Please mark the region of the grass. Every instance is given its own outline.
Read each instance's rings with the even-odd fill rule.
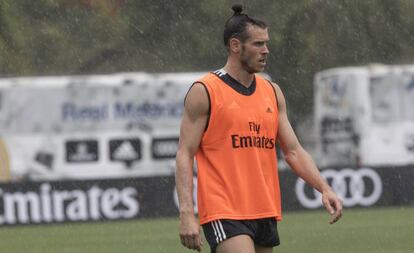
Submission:
[[[328,225],[328,215],[321,211],[285,213],[284,220],[278,225],[282,244],[274,250],[275,253],[302,252],[322,253],[327,252],[343,253],[347,252],[358,253],[403,253],[414,252],[414,207],[407,208],[355,209],[346,210],[343,219],[335,225]],[[125,253],[163,253],[194,252],[185,249],[180,245],[178,235],[178,219],[170,218],[171,219],[140,220],[117,222],[72,224],[7,227],[0,228],[0,252],[9,253],[89,253],[93,252],[102,253],[120,252]],[[206,242],[202,252],[210,252]]]

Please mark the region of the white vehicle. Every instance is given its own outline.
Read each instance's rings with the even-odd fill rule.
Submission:
[[[349,166],[402,166],[414,163],[414,65],[390,66],[376,65],[361,67],[349,67],[330,69],[317,73],[314,80],[315,100],[315,106],[314,115],[316,143],[315,160],[320,167]]]
[[[7,78],[0,79],[0,181],[31,180],[51,180],[107,178],[142,176],[170,175],[174,172],[175,156],[178,143],[179,128],[183,107],[184,96],[192,83],[205,73],[199,72],[154,74],[144,73],[119,73],[107,75]]]

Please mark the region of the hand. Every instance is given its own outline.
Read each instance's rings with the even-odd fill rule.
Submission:
[[[328,223],[332,224],[338,221],[342,216],[342,200],[331,190],[327,190],[322,193],[322,201],[325,208],[330,214],[331,215],[331,219]]]
[[[199,251],[200,252],[203,245],[203,242],[201,238],[201,228],[197,220],[193,214],[182,214],[184,215],[180,215],[180,218],[179,233],[182,245],[190,249]]]

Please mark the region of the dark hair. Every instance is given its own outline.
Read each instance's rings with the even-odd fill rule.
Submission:
[[[240,4],[235,4],[231,7],[234,12],[233,16],[228,19],[225,24],[223,37],[225,46],[227,47],[229,46],[229,42],[231,38],[237,38],[244,42],[248,38],[248,34],[246,32],[246,28],[248,24],[254,25],[263,28],[267,28],[267,23],[257,18],[248,16],[247,14],[242,13],[244,7]]]

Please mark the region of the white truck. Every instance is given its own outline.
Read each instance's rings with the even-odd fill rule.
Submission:
[[[362,67],[348,67],[329,69],[316,74],[314,80],[315,95],[314,126],[316,139],[315,152],[315,160],[320,167],[358,166],[401,166],[414,164],[414,65],[389,66],[383,65],[370,65]]]
[[[183,99],[190,85],[205,73],[199,72],[165,73],[160,74],[140,73],[118,73],[106,75],[27,77],[0,78],[0,181],[39,180],[88,179],[99,178],[136,177],[164,175],[171,175],[174,171],[174,163],[179,133],[179,125],[183,108]]]

